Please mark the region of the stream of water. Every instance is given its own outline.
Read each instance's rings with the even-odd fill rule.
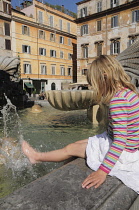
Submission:
[[[30,144],[38,150],[43,151],[48,151],[57,149],[61,148],[66,145],[75,141],[87,138],[94,135],[94,134],[102,132],[105,128],[99,128],[91,123],[87,118],[86,114],[86,110],[68,111],[61,111],[57,110],[50,106],[47,101],[41,113],[32,113],[30,108],[18,111],[16,111],[16,107],[12,105],[10,101],[7,98],[7,105],[3,108],[2,112],[2,116],[0,118],[0,198],[4,197],[20,187],[34,180],[39,177],[44,175],[66,163],[67,162],[57,163],[44,163],[36,164],[32,166],[27,159],[23,154],[21,150],[21,143],[23,139],[27,140]]]

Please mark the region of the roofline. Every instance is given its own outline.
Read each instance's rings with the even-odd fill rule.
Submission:
[[[123,4],[113,8],[110,8],[106,10],[96,13],[86,16],[86,17],[78,18],[74,21],[77,23],[80,23],[85,22],[90,20],[95,19],[108,15],[115,13],[117,13],[121,11],[129,9],[134,7],[139,6],[139,0],[137,0],[135,1],[129,2],[125,4]]]

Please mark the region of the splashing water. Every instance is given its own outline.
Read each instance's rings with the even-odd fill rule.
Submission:
[[[18,172],[18,174],[27,168],[30,172],[33,170],[31,165],[28,160],[23,154],[21,151],[21,144],[23,140],[23,136],[21,130],[21,122],[15,106],[11,103],[10,98],[9,100],[5,94],[6,101],[7,99],[7,104],[5,105],[1,111],[1,112],[3,116],[3,121],[4,127],[3,129],[4,137],[0,139],[0,164],[4,164],[7,168],[12,170],[13,175],[15,175],[15,172]]]

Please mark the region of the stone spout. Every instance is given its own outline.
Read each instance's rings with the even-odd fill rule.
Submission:
[[[92,106],[96,104],[94,97],[94,92],[90,90],[83,90],[69,91],[71,90],[64,91],[54,90],[52,91],[46,91],[46,97],[48,101],[51,105],[53,107],[60,110],[68,111],[73,110],[88,109]]]

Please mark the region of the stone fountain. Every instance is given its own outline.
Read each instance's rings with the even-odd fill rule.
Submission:
[[[68,111],[70,110],[83,109],[87,109],[87,115],[90,121],[91,121],[96,124],[97,122],[101,125],[105,125],[107,123],[108,109],[107,107],[102,104],[103,105],[97,105],[95,100],[93,91],[89,90],[83,90],[71,91],[73,90],[64,91],[50,90],[52,91],[47,91],[46,94],[47,99],[52,106],[57,109]],[[139,88],[139,40],[135,42],[129,47],[117,56],[116,58],[122,65],[127,73],[131,78],[131,82],[138,88]]]

